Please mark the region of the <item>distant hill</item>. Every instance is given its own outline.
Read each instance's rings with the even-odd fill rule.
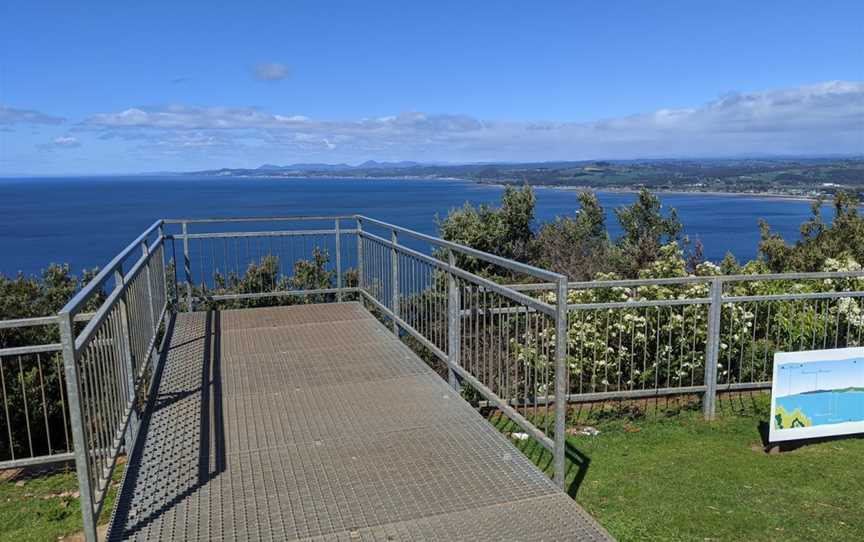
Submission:
[[[300,163],[282,166],[270,164],[265,164],[256,168],[256,171],[277,171],[335,171],[352,168],[352,166],[343,163],[337,164],[313,163]]]
[[[836,389],[821,389],[803,392],[799,395],[823,394],[826,393],[853,393],[864,392],[864,387],[853,387],[840,388]]]
[[[411,161],[387,162],[377,162],[373,160],[369,160],[355,167],[358,169],[399,169],[420,166],[420,163]]]
[[[199,176],[277,177],[408,178],[436,179],[441,178],[456,178],[486,183],[567,186],[589,189],[630,190],[645,187],[657,191],[715,192],[783,195],[805,197],[828,196],[842,190],[864,192],[864,157],[788,157],[776,158],[756,157],[728,159],[687,159],[561,161],[529,163],[505,163],[430,164],[411,161],[381,162],[370,160],[357,165],[316,163],[301,163],[285,165],[265,164],[253,169],[231,168],[190,172]]]

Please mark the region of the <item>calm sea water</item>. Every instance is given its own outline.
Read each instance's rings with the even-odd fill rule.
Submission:
[[[864,421],[864,392],[829,392],[802,394],[779,397],[775,400],[787,413],[791,413],[798,409],[816,425],[823,425],[848,422],[857,422]]]
[[[365,180],[343,179],[257,180],[231,178],[155,177],[138,176],[117,178],[0,179],[0,273],[37,273],[51,262],[69,262],[75,271],[104,264],[157,218],[233,216],[265,216],[303,214],[350,214],[359,213],[431,234],[436,233],[435,218],[468,201],[473,204],[499,202],[503,188],[460,181],[420,180]],[[774,228],[788,239],[797,238],[800,224],[809,215],[809,202],[734,196],[662,194],[663,205],[677,208],[687,235],[704,243],[706,257],[718,261],[729,250],[741,259],[754,258],[759,237],[757,224],[760,217],[768,220]],[[577,210],[576,192],[561,189],[537,188],[537,219],[542,222]],[[601,193],[599,198],[609,213],[609,227],[613,234],[620,232],[612,209],[633,202],[634,194]]]

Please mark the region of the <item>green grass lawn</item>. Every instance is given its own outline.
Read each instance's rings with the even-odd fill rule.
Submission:
[[[698,410],[676,407],[612,412],[596,409],[577,418],[576,425],[590,425],[600,430],[599,436],[569,436],[570,460],[567,482],[569,492],[620,541],[665,540],[784,540],[861,540],[864,530],[864,438],[851,438],[811,444],[770,456],[762,451],[760,427],[768,417],[767,395],[723,401],[718,421],[704,423]],[[81,529],[76,479],[73,470],[42,476],[0,481],[0,541],[52,541]],[[551,455],[531,440],[513,442],[551,476]],[[490,418],[504,432],[518,431],[507,418]],[[104,510],[110,511],[114,501],[111,495]]]
[[[864,531],[864,438],[849,438],[806,445],[777,454],[764,454],[759,426],[768,418],[768,396],[762,395],[724,401],[718,420],[706,423],[697,410],[682,410],[670,415],[662,409],[618,419],[590,414],[578,421],[600,429],[599,436],[568,436],[571,454],[567,482],[571,495],[620,541],[667,540],[862,540]],[[551,455],[531,440],[514,443],[551,475]],[[502,431],[519,431],[507,419],[491,418]]]
[[[45,474],[27,473],[23,476],[16,476],[0,481],[0,541],[33,542],[55,541],[64,536],[78,532],[82,529],[77,480],[73,466],[66,469]],[[112,488],[106,501],[105,510],[101,518],[101,524],[108,521],[113,504],[115,489]],[[118,468],[114,478],[115,486],[122,474],[122,468]]]

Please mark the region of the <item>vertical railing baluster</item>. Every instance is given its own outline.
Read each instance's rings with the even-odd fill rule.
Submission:
[[[118,350],[122,357],[126,368],[126,383],[129,396],[123,399],[132,403],[125,445],[127,453],[131,453],[138,430],[138,417],[134,402],[136,394],[135,386],[136,378],[136,361],[133,355],[131,341],[131,328],[127,300],[127,291],[123,291],[125,287],[125,282],[122,265],[118,265],[114,272],[115,280],[115,290],[121,290],[117,303],[120,320],[120,336],[116,339],[120,341]]]
[[[342,302],[342,273],[341,250],[341,237],[340,220],[337,216],[335,220],[335,253],[336,274],[337,302]]]
[[[397,250],[398,240],[398,235],[395,229],[391,231],[391,301],[393,317],[392,324],[393,333],[398,337],[399,333],[399,326],[397,320],[400,314],[399,305],[399,291],[398,268],[398,254]]]
[[[447,302],[448,324],[448,382],[453,389],[459,390],[461,385],[457,373],[453,368],[461,363],[461,321],[460,314],[461,306],[460,293],[456,276],[453,270],[456,266],[456,259],[453,250],[448,250],[448,261],[450,269],[448,272],[448,295]]]
[[[189,251],[188,226],[187,222],[183,222],[182,225],[183,249],[184,257],[184,268],[186,284],[187,312],[192,312],[193,310],[192,286],[191,271],[191,265]]]
[[[151,327],[151,331],[155,334],[156,326],[156,320],[158,317],[155,313],[152,286],[150,250],[146,238],[142,243],[142,254],[145,259],[145,274],[147,286],[147,298],[149,315],[149,319]]]
[[[711,283],[706,349],[706,359],[704,371],[704,383],[706,387],[703,399],[703,415],[706,420],[714,419],[716,407],[717,374],[720,344],[722,309],[722,299],[723,281],[719,278],[714,278]]]
[[[567,278],[562,276],[558,279],[556,304],[555,363],[555,423],[554,446],[554,482],[564,490],[566,470],[566,423],[568,380],[566,360],[567,354],[568,313],[567,301],[568,285]]]
[[[89,462],[89,445],[85,435],[81,391],[79,380],[75,349],[75,337],[73,325],[73,314],[66,312],[62,312],[57,315],[60,331],[68,402],[77,476],[79,484],[79,490],[84,538],[89,542],[97,542],[96,521],[94,511],[93,490]]]

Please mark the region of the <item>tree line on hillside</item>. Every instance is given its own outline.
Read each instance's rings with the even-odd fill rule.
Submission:
[[[594,192],[578,193],[579,209],[574,213],[537,226],[535,222],[536,199],[532,187],[527,186],[520,188],[506,187],[500,206],[467,204],[450,212],[438,225],[443,238],[497,255],[556,271],[574,280],[590,280],[598,278],[640,278],[662,257],[664,247],[681,251],[686,257],[686,272],[694,273],[703,260],[701,243],[691,243],[682,235],[683,227],[674,208],[665,211],[658,197],[646,189],[641,190],[634,204],[613,209],[623,233],[613,239],[607,228],[605,211]],[[731,253],[718,265],[724,274],[745,272],[805,272],[821,270],[829,259],[864,262],[864,220],[859,213],[857,195],[842,192],[833,198],[834,218],[830,223],[825,221],[821,210],[824,200],[813,201],[810,217],[800,226],[801,237],[792,244],[773,231],[765,220],[760,220],[760,240],[757,259],[742,266]],[[488,265],[465,258],[463,263],[479,273],[492,273]]]

